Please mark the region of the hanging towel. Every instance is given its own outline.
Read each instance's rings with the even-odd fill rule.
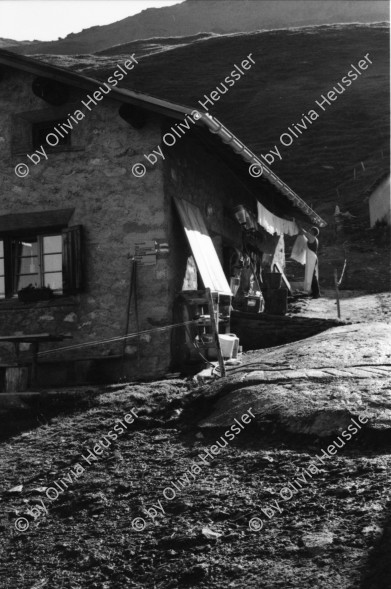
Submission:
[[[314,270],[318,278],[318,274],[317,255],[313,251],[307,248],[306,255],[305,277],[304,284],[304,290],[307,292],[311,292],[311,287]]]
[[[294,260],[303,265],[306,264],[307,238],[303,235],[299,235],[296,239],[294,244],[292,250],[290,258]]]

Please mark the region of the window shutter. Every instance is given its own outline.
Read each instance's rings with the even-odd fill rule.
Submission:
[[[63,290],[64,294],[72,294],[82,291],[82,226],[77,224],[77,226],[69,227],[62,230],[63,248]]]

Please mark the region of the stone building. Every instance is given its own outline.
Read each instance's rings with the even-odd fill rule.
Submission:
[[[69,342],[43,345],[38,375],[40,384],[64,384],[68,382],[156,376],[166,373],[172,365],[172,330],[160,329],[173,324],[175,296],[182,289],[199,288],[229,283],[231,252],[243,251],[244,245],[269,264],[276,260],[283,264],[283,230],[294,218],[320,226],[324,223],[305,202],[264,165],[261,170],[259,159],[211,115],[122,88],[117,85],[138,64],[135,55],[121,60],[110,78],[101,81],[0,49],[0,335],[35,333],[67,334],[73,337]],[[189,230],[204,237],[204,252],[193,242],[191,250],[178,209],[182,206],[199,220]],[[18,291],[32,284],[39,300],[19,301]],[[12,349],[5,343],[0,349],[0,362],[11,361]],[[239,223],[234,209],[244,211],[246,218]],[[127,332],[139,336],[120,340]],[[279,220],[273,230],[273,219]]]

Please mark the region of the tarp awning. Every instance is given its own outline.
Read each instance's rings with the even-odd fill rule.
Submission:
[[[214,245],[206,227],[202,214],[198,207],[189,202],[182,199],[173,198],[175,203],[200,274],[205,288],[209,288],[213,292],[233,296],[228,283]]]

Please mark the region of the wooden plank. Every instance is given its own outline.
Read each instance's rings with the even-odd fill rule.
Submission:
[[[214,292],[231,296],[232,294],[216,251],[207,229],[199,208],[189,202],[182,199],[173,198],[180,217],[200,274],[205,287]]]
[[[207,289],[207,293],[209,298],[209,310],[211,321],[211,325],[212,327],[215,344],[217,351],[217,355],[219,363],[220,369],[220,374],[223,378],[226,374],[225,366],[221,348],[217,325],[214,308],[214,304],[210,289]]]
[[[278,272],[282,275],[282,279],[286,286],[289,292],[291,292],[292,291],[291,286],[282,269],[282,268],[278,262],[274,262],[274,266],[277,268]]]
[[[334,269],[334,279],[336,295],[337,311],[338,317],[340,320],[341,316],[340,301],[339,295],[338,282],[337,271],[338,270]]]
[[[26,391],[28,387],[28,367],[10,367],[6,368],[5,375],[5,389],[7,393],[15,392],[19,392]]]
[[[35,231],[39,229],[67,226],[75,209],[73,208],[68,208],[64,209],[61,209],[46,211],[23,213],[9,213],[4,215],[0,215],[0,233],[12,231],[25,231],[33,229]]]

